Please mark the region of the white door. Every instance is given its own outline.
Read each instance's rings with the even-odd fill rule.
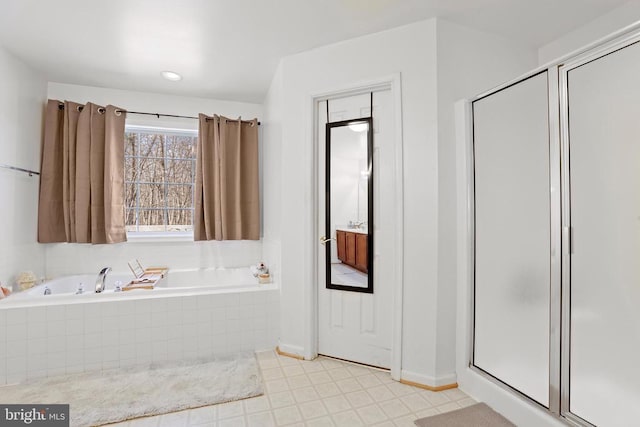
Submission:
[[[319,354],[390,369],[392,335],[392,292],[394,272],[394,240],[393,236],[394,190],[393,106],[390,89],[365,94],[330,100],[328,104],[329,122],[337,122],[368,117],[373,103],[373,121],[372,180],[368,181],[368,163],[354,155],[348,145],[360,138],[360,147],[367,147],[366,132],[358,136],[357,127],[342,127],[331,130],[330,173],[327,181],[326,144],[327,102],[321,102],[318,109],[318,192],[319,198],[318,229],[330,247],[328,261],[325,247],[319,246],[318,290],[319,342]],[[371,229],[373,244],[370,251],[373,293],[326,288],[328,270],[333,282],[356,287],[368,287],[369,273],[351,257],[338,253],[337,230],[344,231],[348,241],[362,241]],[[373,225],[367,222],[369,194],[373,200]],[[326,198],[329,189],[331,225],[327,231]],[[356,258],[363,259],[362,252],[356,252]],[[368,192],[369,181],[373,187],[372,194]]]

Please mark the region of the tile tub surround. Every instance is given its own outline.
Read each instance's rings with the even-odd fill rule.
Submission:
[[[310,361],[299,360],[277,354],[273,351],[258,352],[258,359],[265,384],[265,395],[253,398],[152,417],[140,418],[112,425],[108,427],[165,427],[282,426],[306,426],[310,427],[333,426],[355,427],[360,426],[400,426],[415,427],[413,421],[419,418],[446,412],[477,403],[458,389],[434,392],[399,383],[392,380],[387,372],[323,357]]]
[[[276,348],[279,331],[279,288],[233,291],[232,292],[84,303],[74,303],[13,308],[0,308],[0,385],[18,383],[31,378],[113,368],[124,366],[147,365],[154,361],[182,360],[243,351]]]

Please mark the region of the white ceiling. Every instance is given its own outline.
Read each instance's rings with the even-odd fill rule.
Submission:
[[[498,34],[531,47],[539,47],[617,7],[627,0],[54,0],[0,0],[0,44],[29,64],[44,73],[49,81],[252,102],[262,102],[280,58],[316,47],[438,16],[473,28]],[[163,80],[160,75],[161,70],[174,70],[185,76],[181,82],[174,83]]]

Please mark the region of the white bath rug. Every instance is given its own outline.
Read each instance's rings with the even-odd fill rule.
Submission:
[[[181,410],[252,397],[263,394],[262,380],[254,353],[243,353],[231,356],[190,362],[153,364],[145,367],[132,367],[30,380],[22,384],[0,387],[0,402],[4,404],[16,403],[25,404],[70,404],[71,426],[93,426],[122,421],[143,416],[157,415]]]

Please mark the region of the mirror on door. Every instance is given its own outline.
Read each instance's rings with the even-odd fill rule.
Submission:
[[[326,123],[326,246],[326,287],[330,289],[373,293],[373,135],[371,118]]]

